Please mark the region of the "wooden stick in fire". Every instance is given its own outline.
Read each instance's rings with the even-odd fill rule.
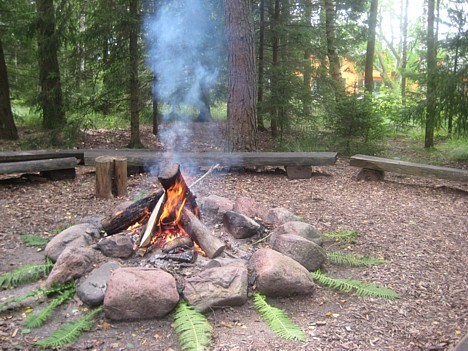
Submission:
[[[152,212],[150,217],[147,223],[146,228],[139,245],[140,248],[145,247],[149,245],[151,240],[154,227],[157,226],[156,220],[157,221],[158,220],[160,215],[163,208],[164,203],[166,199],[166,192],[164,192],[162,196],[160,198]]]
[[[189,187],[189,188],[193,188],[195,186],[202,180],[210,174],[221,165],[219,164],[217,164],[211,167],[210,167],[208,171],[198,179],[192,183]]]

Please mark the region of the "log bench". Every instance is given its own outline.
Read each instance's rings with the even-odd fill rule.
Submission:
[[[468,171],[466,170],[437,166],[416,163],[398,160],[377,157],[357,154],[351,157],[350,162],[351,166],[362,168],[358,175],[358,180],[382,180],[384,177],[385,171],[418,176],[439,178],[456,181],[468,182]]]
[[[76,175],[75,167],[80,161],[74,157],[62,157],[60,158],[54,158],[34,160],[30,160],[11,162],[0,162],[0,174],[26,173],[31,172],[40,172],[40,176],[53,180],[74,179]]]

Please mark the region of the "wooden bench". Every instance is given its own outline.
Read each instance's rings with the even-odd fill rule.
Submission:
[[[358,175],[358,179],[363,180],[383,180],[385,171],[426,177],[433,177],[451,180],[455,181],[468,182],[468,171],[465,170],[415,163],[404,161],[377,157],[364,155],[353,155],[350,160],[350,165],[356,167],[362,168]]]
[[[85,165],[95,165],[95,161],[98,156],[117,156],[126,158],[128,167],[139,167],[152,168],[157,171],[161,161],[165,160],[169,160],[180,163],[182,167],[186,166],[201,167],[210,167],[218,164],[223,167],[251,167],[274,166],[284,166],[290,179],[310,178],[312,174],[311,166],[316,166],[335,165],[337,158],[337,152],[233,152],[229,153],[223,152],[195,152],[165,153],[148,150],[84,150],[85,154]]]
[[[40,172],[40,175],[46,178],[53,180],[73,179],[76,175],[75,167],[80,161],[74,157],[60,157],[62,158],[57,158],[33,160],[10,162],[0,162],[0,174],[26,173],[31,172]]]

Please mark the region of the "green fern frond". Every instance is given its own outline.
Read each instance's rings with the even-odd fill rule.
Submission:
[[[20,303],[27,299],[31,297],[39,297],[44,296],[63,291],[70,289],[71,284],[72,285],[74,286],[74,282],[69,282],[61,285],[55,286],[49,289],[36,289],[29,293],[22,296],[12,298],[5,301],[1,304],[0,305],[0,311],[6,306],[15,303]]]
[[[278,334],[281,337],[288,340],[294,340],[305,341],[305,335],[301,328],[292,322],[289,318],[285,312],[278,308],[269,305],[263,295],[257,292],[254,295],[254,304],[257,310],[261,316],[274,333]]]
[[[179,337],[179,343],[182,350],[187,351],[201,351],[206,349],[211,343],[211,337],[212,327],[204,315],[197,311],[184,300],[181,300],[176,307],[175,312],[174,328]]]
[[[37,342],[36,345],[41,348],[44,349],[58,348],[71,343],[78,339],[85,329],[91,329],[94,321],[94,316],[103,310],[103,306],[100,307],[89,312],[84,316],[76,320],[71,321],[63,325],[58,329],[50,336],[44,339]]]
[[[31,234],[23,234],[25,235],[20,235],[20,238],[26,246],[35,247],[44,247],[49,243],[50,239],[35,235]]]
[[[372,283],[364,282],[348,278],[334,278],[330,277],[323,273],[319,270],[318,270],[311,273],[314,280],[316,280],[320,285],[340,291],[345,292],[349,292],[354,291],[357,295],[362,296],[366,296],[378,298],[391,299],[396,299],[399,297],[397,293],[391,289],[380,287]]]
[[[35,281],[43,277],[47,276],[50,272],[53,266],[53,262],[50,260],[48,258],[44,264],[28,264],[21,266],[10,272],[5,273],[0,276],[0,287],[13,287],[18,285]]]
[[[348,254],[340,252],[328,252],[327,255],[328,261],[333,264],[339,265],[343,265],[353,267],[365,267],[383,264],[387,262],[386,260],[379,258],[371,256],[362,256],[354,254]]]
[[[27,319],[25,320],[24,325],[29,328],[38,328],[45,324],[45,323],[52,313],[54,309],[66,301],[72,298],[76,292],[76,288],[74,284],[67,290],[61,291],[58,297],[57,297],[50,302],[46,308],[37,313],[29,315]]]
[[[340,240],[349,242],[355,239],[356,239],[359,234],[356,230],[343,230],[345,231],[326,233],[322,234],[323,236],[327,238]]]

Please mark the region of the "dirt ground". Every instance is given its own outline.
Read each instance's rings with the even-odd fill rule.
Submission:
[[[269,303],[284,310],[307,334],[306,343],[282,340],[268,329],[254,309],[252,299],[242,307],[216,310],[206,315],[214,328],[212,350],[425,350],[429,351],[450,350],[468,331],[468,184],[439,180],[390,174],[381,182],[356,181],[357,169],[350,167],[347,158],[340,158],[335,166],[316,168],[312,179],[292,180],[276,170],[260,172],[223,170],[209,175],[194,191],[198,198],[212,194],[233,198],[247,196],[256,199],[262,208],[285,207],[316,227],[322,233],[352,229],[357,230],[359,235],[354,243],[344,248],[331,240],[326,243],[326,249],[384,257],[389,263],[369,268],[347,268],[326,264],[324,268],[330,276],[350,277],[375,283],[396,290],[401,298],[391,301],[339,293],[318,286],[314,294],[308,297],[268,298]],[[145,173],[129,177],[129,197],[106,200],[94,198],[95,176],[91,167],[78,167],[76,180],[48,182],[29,182],[9,179],[0,181],[0,274],[26,263],[43,261],[43,252],[25,246],[18,237],[22,234],[52,236],[86,216],[108,214],[121,202],[134,199],[158,186],[153,175]],[[179,350],[171,314],[160,320],[115,323],[107,320],[101,314],[93,330],[87,332],[76,342],[64,350]],[[82,314],[86,308],[76,299],[56,310],[47,326],[26,333],[22,322],[28,313],[42,309],[45,304],[31,299],[20,307],[0,312],[0,350],[34,350],[33,342],[48,335],[62,323]],[[222,148],[217,125],[197,125],[193,135],[194,142],[185,146],[190,150],[205,151]],[[127,135],[124,131],[93,131],[79,147],[124,147]],[[20,296],[41,283],[0,291],[0,302],[7,297]],[[169,148],[145,130],[142,139],[146,145],[155,148]],[[186,175],[189,180],[201,176],[203,172]],[[259,148],[268,149],[268,143],[263,140]]]

